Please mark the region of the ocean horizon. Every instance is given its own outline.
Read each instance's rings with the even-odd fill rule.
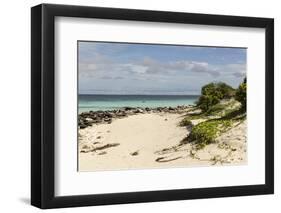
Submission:
[[[92,111],[98,111],[102,110],[102,111],[119,109],[123,107],[148,107],[152,108],[159,107],[175,107],[181,105],[193,105],[198,99],[199,95],[155,95],[139,94],[141,95],[129,94],[125,95],[121,94],[78,94],[78,105],[79,113],[83,112]]]

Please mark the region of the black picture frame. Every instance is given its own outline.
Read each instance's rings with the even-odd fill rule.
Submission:
[[[216,198],[220,197],[270,194],[274,193],[274,20],[270,18],[263,18],[217,15],[172,12],[108,8],[96,7],[74,6],[46,4],[42,4],[31,8],[31,204],[42,209],[51,208],[70,207],[113,204],[132,203],[162,201],[205,198]],[[264,28],[266,33],[265,64],[266,115],[265,142],[265,184],[257,185],[235,186],[216,187],[212,188],[182,189],[172,190],[103,194],[63,196],[56,197],[54,193],[55,189],[55,163],[54,159],[55,143],[54,137],[55,127],[55,104],[54,65],[55,56],[54,52],[55,48],[54,43],[54,21],[57,16],[69,17],[92,18],[154,22],[191,24],[244,27],[257,28]]]

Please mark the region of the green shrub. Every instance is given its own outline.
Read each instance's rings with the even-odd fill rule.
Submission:
[[[227,107],[221,104],[217,104],[215,105],[210,107],[206,112],[207,115],[216,115],[221,114],[225,109]]]
[[[235,90],[230,86],[224,83],[220,82],[218,83],[210,83],[202,87],[201,91],[201,95],[198,100],[197,105],[201,110],[205,112],[209,110],[211,106],[213,106],[218,103],[220,102],[220,100],[233,97],[235,93]]]
[[[185,118],[178,124],[181,126],[192,126],[192,123],[189,118]]]
[[[209,120],[198,124],[193,127],[188,137],[189,142],[190,141],[195,141],[198,148],[202,148],[206,145],[211,144],[209,143],[214,143],[216,138],[222,133],[228,130],[231,126],[233,122],[232,120],[228,120],[218,119],[216,120]]]
[[[246,95],[247,89],[246,77],[243,82],[243,83],[240,84],[237,90],[235,95],[235,99],[241,103],[241,109],[244,111],[246,111],[247,93]]]
[[[220,99],[218,96],[212,95],[201,95],[199,98],[198,102],[198,106],[203,112],[207,111],[210,107],[218,103],[219,103]]]
[[[223,99],[228,99],[235,96],[235,89],[225,83],[221,82],[220,82],[218,83],[217,84],[217,88],[222,94],[223,95]]]

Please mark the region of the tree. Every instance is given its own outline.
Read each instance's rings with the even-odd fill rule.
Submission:
[[[233,97],[235,94],[235,90],[230,86],[224,83],[220,82],[218,83],[210,83],[202,87],[201,91],[201,95],[197,103],[197,106],[203,110],[201,111],[206,111],[212,106],[220,102],[220,100]]]
[[[247,95],[246,96],[247,88],[247,83],[246,76],[243,81],[239,86],[237,90],[235,95],[235,99],[241,103],[241,108],[245,113],[246,109]]]
[[[217,90],[219,90],[222,94],[224,99],[228,99],[235,96],[235,89],[225,83],[221,82],[218,82],[216,88],[217,86]]]

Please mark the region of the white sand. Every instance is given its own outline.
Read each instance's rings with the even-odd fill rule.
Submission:
[[[178,124],[183,118],[181,114],[163,113],[152,113],[150,114],[139,114],[115,120],[110,124],[99,124],[85,129],[79,130],[79,171],[92,171],[109,170],[132,169],[163,168],[175,167],[198,166],[245,163],[246,155],[246,124],[244,123],[224,134],[220,136],[218,144],[212,144],[199,151],[194,151],[190,144],[179,146],[180,141],[184,139],[189,133],[186,127],[179,127]],[[228,145],[224,144],[226,139]]]

